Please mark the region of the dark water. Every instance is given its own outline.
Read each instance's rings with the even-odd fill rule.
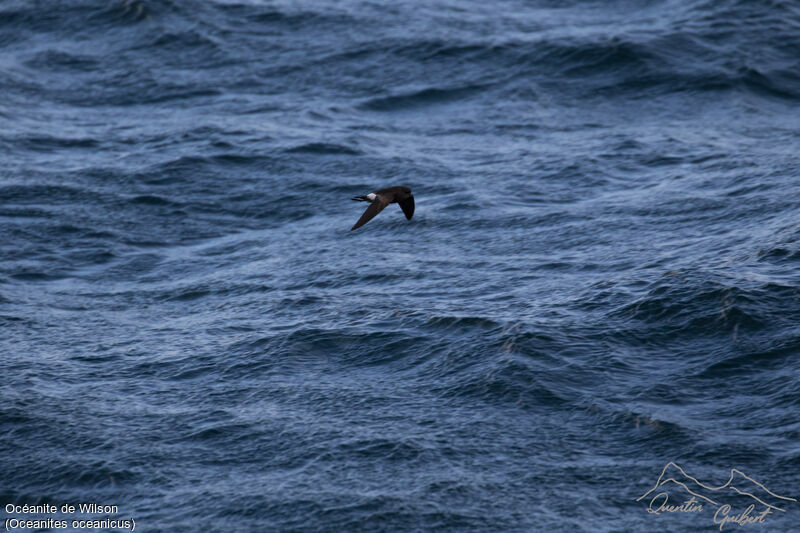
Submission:
[[[641,500],[670,460],[709,485],[722,485],[735,467],[780,496],[800,498],[800,196],[800,4],[776,1],[323,1],[10,1],[0,2],[0,349],[3,365],[0,399],[0,504],[116,504],[119,512],[97,517],[134,518],[139,531],[719,531],[710,505],[701,513],[648,514]],[[348,231],[365,207],[348,198],[397,183],[414,189],[417,211],[410,223],[394,205],[358,231]],[[723,531],[797,531],[800,503],[784,501],[764,524],[726,525]],[[748,499],[730,501],[739,513]]]

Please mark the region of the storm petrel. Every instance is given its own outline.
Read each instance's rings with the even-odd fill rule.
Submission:
[[[360,218],[351,229],[351,231],[361,227],[374,217],[388,205],[392,203],[398,203],[408,220],[412,218],[415,206],[414,202],[414,198],[409,188],[402,186],[393,186],[365,195],[353,197],[351,200],[371,202]]]

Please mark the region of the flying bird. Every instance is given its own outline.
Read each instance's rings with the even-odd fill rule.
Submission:
[[[415,206],[414,199],[410,188],[402,186],[393,186],[365,195],[353,197],[351,200],[371,202],[360,218],[351,229],[351,231],[361,227],[374,217],[388,205],[392,203],[398,203],[402,210],[408,220],[412,218]]]

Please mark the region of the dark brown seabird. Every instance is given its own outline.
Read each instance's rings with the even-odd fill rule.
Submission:
[[[398,203],[408,220],[411,219],[414,213],[414,198],[409,188],[402,186],[393,186],[365,195],[354,197],[351,200],[372,202],[369,206],[351,229],[351,231],[361,227],[374,217],[388,205],[392,203]]]

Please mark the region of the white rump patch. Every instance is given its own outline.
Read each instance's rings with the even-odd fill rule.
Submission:
[[[374,193],[370,193],[365,196],[371,201],[374,201],[376,197],[376,194]]]

